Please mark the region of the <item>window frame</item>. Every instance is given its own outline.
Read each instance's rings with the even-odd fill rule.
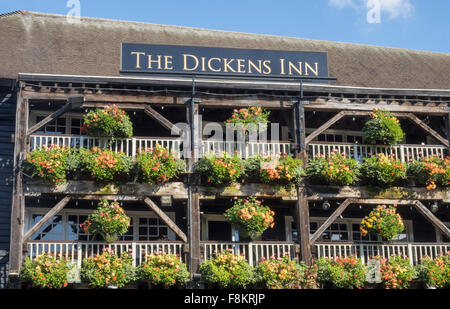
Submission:
[[[85,209],[64,209],[54,216],[62,216],[63,228],[63,234],[62,241],[68,241],[69,231],[69,216],[77,215],[80,216],[87,216],[91,214],[95,210]],[[150,211],[125,211],[128,216],[132,218],[133,226],[133,240],[128,240],[124,242],[139,242],[139,218],[155,218],[161,220],[154,212]],[[29,207],[26,211],[25,218],[25,233],[32,227],[33,221],[32,219],[33,215],[45,215],[51,209],[47,208],[41,208],[37,207],[31,209]],[[168,241],[176,241],[176,234],[166,224],[168,231]],[[166,212],[167,216],[172,220],[175,221],[175,212]],[[48,226],[47,222],[43,227]],[[33,241],[30,237],[30,241]],[[61,240],[55,240],[56,242]],[[154,242],[149,240],[148,242]],[[145,242],[147,241],[140,241]]]

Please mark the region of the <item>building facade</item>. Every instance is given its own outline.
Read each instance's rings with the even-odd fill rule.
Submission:
[[[236,150],[244,157],[288,152],[306,161],[336,150],[359,160],[376,153],[393,153],[404,162],[430,155],[447,156],[450,137],[450,55],[437,53],[341,43],[109,20],[84,18],[78,23],[69,23],[64,16],[21,11],[0,16],[0,35],[4,43],[0,47],[0,141],[1,145],[0,222],[0,277],[2,286],[17,287],[23,258],[47,251],[62,253],[79,259],[104,247],[79,227],[102,199],[119,200],[132,220],[130,228],[115,245],[118,250],[132,249],[137,264],[150,252],[164,250],[180,254],[195,274],[200,264],[216,250],[232,249],[243,254],[255,265],[260,258],[286,253],[308,263],[315,257],[358,253],[362,258],[376,254],[405,253],[417,262],[423,254],[433,255],[449,249],[450,226],[449,193],[446,187],[432,190],[403,183],[393,188],[377,188],[365,183],[349,187],[328,186],[305,182],[299,186],[287,189],[282,186],[257,183],[234,184],[227,186],[208,186],[193,173],[194,162],[205,153],[227,150],[226,142],[211,139],[212,131],[206,130],[211,123],[223,124],[235,109],[258,106],[271,111],[270,121],[279,125],[267,140],[244,143],[232,140],[232,151]],[[134,137],[107,145],[113,149],[134,157],[138,150],[160,144],[172,150],[197,155],[187,159],[188,171],[179,180],[158,186],[132,182],[108,184],[72,179],[65,185],[50,186],[23,173],[21,167],[25,154],[44,145],[82,146],[87,147],[106,145],[101,140],[82,134],[83,116],[88,110],[113,104],[127,111],[133,121]],[[248,241],[226,221],[223,212],[233,204],[234,197],[256,196],[275,211],[275,226],[255,241]],[[407,229],[393,242],[385,245],[379,238],[361,235],[359,224],[376,204],[398,204]],[[392,148],[365,143],[361,129],[373,108],[382,108],[398,116],[406,134],[402,143]],[[177,123],[185,123],[192,139],[183,146],[177,136],[172,135]],[[280,54],[278,71],[258,55],[262,50]],[[289,61],[287,55],[300,52],[306,57],[304,62]],[[185,62],[178,68],[175,59],[176,52]],[[82,105],[71,103],[70,98],[81,98]],[[149,55],[148,51],[161,47],[162,52]],[[232,49],[236,58],[225,56]]]

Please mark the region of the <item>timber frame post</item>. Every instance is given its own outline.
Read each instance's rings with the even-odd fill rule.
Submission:
[[[20,272],[23,261],[23,241],[25,221],[25,199],[23,189],[23,182],[21,170],[21,166],[27,150],[27,134],[29,111],[29,104],[28,99],[23,99],[23,84],[20,82],[17,96],[16,119],[14,142],[14,174],[13,193],[11,215],[10,255],[10,268],[8,282],[8,288],[17,289],[21,287],[20,276]]]
[[[306,263],[306,265],[312,265],[312,252],[309,237],[310,233],[309,210],[309,204],[307,198],[305,185],[297,186],[297,198],[296,205],[294,208],[294,221],[296,222],[298,234],[298,239],[300,246],[300,252],[302,261]],[[300,95],[298,101],[294,103],[293,112],[294,135],[295,137],[295,152],[296,158],[301,159],[303,163],[303,166],[306,166],[308,157],[305,138],[306,132],[305,127],[304,104],[309,104],[309,102],[303,100],[303,82],[300,80]]]
[[[198,277],[195,275],[198,273],[201,259],[200,236],[201,238],[200,199],[200,195],[198,191],[199,181],[198,175],[194,173],[195,164],[198,160],[200,147],[201,143],[200,138],[201,138],[200,134],[201,128],[199,128],[199,104],[196,104],[195,91],[195,78],[192,79],[192,97],[186,100],[186,114],[187,122],[190,126],[189,143],[188,173],[187,177],[188,197],[187,203],[188,245],[189,255],[188,264],[191,275],[191,281]]]

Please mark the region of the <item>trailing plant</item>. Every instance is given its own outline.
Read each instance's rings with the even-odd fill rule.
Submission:
[[[26,257],[21,271],[21,276],[23,280],[31,282],[32,286],[36,288],[61,289],[68,287],[68,273],[75,265],[71,263],[69,259],[64,257],[54,258],[52,253],[44,253],[33,259]]]
[[[105,288],[111,285],[120,288],[133,281],[136,279],[135,269],[132,264],[131,252],[123,252],[120,257],[113,252],[110,248],[104,248],[102,254],[96,255],[83,259],[81,271],[81,276],[82,280],[87,281],[93,288]]]
[[[200,267],[200,272],[204,281],[220,286],[222,288],[247,288],[255,282],[254,268],[247,262],[243,256],[235,255],[233,254],[231,249],[224,252],[218,253],[210,259],[203,262]]]
[[[429,190],[447,186],[450,184],[450,157],[446,156],[445,160],[438,156],[432,156],[428,157],[422,157],[421,159],[410,162],[408,168],[408,174],[415,177],[420,185],[426,185]]]
[[[131,219],[126,215],[124,210],[120,206],[118,202],[110,202],[103,200],[98,204],[98,208],[87,219],[81,226],[85,233],[102,235],[106,242],[113,242],[117,240],[117,236],[126,233],[130,225]]]
[[[400,255],[392,255],[387,259],[378,257],[380,264],[380,268],[382,283],[386,289],[406,289],[410,287],[411,282],[416,276],[416,272],[414,267],[410,265],[408,257]]]
[[[306,174],[308,178],[314,181],[329,185],[347,186],[353,184],[359,180],[360,170],[360,164],[355,160],[346,156],[348,155],[340,154],[335,150],[328,156],[320,156],[315,159],[311,159],[306,169]]]
[[[450,286],[450,251],[445,254],[442,253],[433,259],[428,256],[424,256],[421,261],[421,263],[417,266],[418,278],[429,286],[437,288],[444,288]]]
[[[129,117],[126,112],[120,109],[115,105],[108,106],[103,109],[96,109],[95,111],[91,111],[84,116],[84,121],[81,131],[91,136],[100,137],[121,138],[129,138],[133,136],[133,125]]]
[[[405,134],[401,127],[398,119],[390,114],[390,112],[384,110],[378,109],[374,109],[370,115],[370,119],[365,124],[363,128],[364,137],[364,141],[370,144],[389,145],[393,145],[397,144],[403,140]]]
[[[406,179],[406,165],[399,160],[392,155],[390,156],[380,153],[365,159],[361,167],[361,171],[364,176],[369,182],[371,184],[381,186],[386,186],[391,185],[396,182],[402,180]]]
[[[221,157],[213,153],[208,153],[196,163],[195,172],[200,174],[206,178],[207,183],[216,184],[226,184],[235,183],[239,180],[243,173],[243,161],[236,153],[232,156],[231,156],[224,152]]]
[[[166,182],[178,176],[178,175],[186,170],[186,165],[184,161],[177,158],[167,149],[157,144],[154,148],[144,149],[140,151],[136,158],[136,161],[138,172],[143,181],[153,184],[154,183],[161,183]]]
[[[337,257],[334,258],[322,257],[317,260],[316,265],[318,272],[318,280],[323,283],[327,282],[331,283],[338,288],[351,289],[357,288],[361,289],[364,285],[366,278],[366,268],[357,257],[353,255],[345,258]]]
[[[261,201],[258,200],[253,196],[248,198],[235,199],[234,206],[225,211],[225,217],[229,223],[240,229],[245,230],[249,235],[253,239],[261,235],[266,229],[274,227],[274,212],[269,207],[262,205]]]
[[[153,285],[159,285],[161,284],[165,287],[170,287],[177,284],[184,285],[188,281],[190,276],[186,266],[177,255],[161,252],[158,253],[147,255],[146,260],[138,267],[138,276],[140,279],[147,280]]]
[[[296,159],[289,155],[285,153],[277,157],[268,157],[261,160],[260,169],[260,178],[263,183],[268,183],[268,184],[276,182],[300,184],[305,173],[303,169],[303,163],[300,159]]]
[[[401,217],[397,212],[397,204],[387,206],[385,205],[380,205],[376,207],[373,211],[361,221],[360,228],[362,236],[365,236],[370,233],[372,234],[381,236],[384,240],[390,241],[394,239],[397,235],[405,230],[405,226]]]
[[[245,131],[246,136],[248,132],[252,133],[259,132],[265,132],[267,129],[269,121],[270,112],[261,107],[251,106],[253,107],[238,109],[240,110],[235,109],[232,115],[225,123],[226,127],[230,129],[232,125],[239,130]]]
[[[81,158],[81,162],[83,169],[89,172],[96,181],[103,182],[114,181],[118,177],[122,175],[129,177],[129,174],[133,167],[134,163],[133,159],[123,153],[117,153],[108,149],[100,149],[95,147],[90,150],[82,148],[80,150]]]
[[[68,147],[63,147],[52,145],[48,146],[44,145],[38,149],[26,154],[24,166],[24,170],[32,173],[32,177],[36,176],[49,182],[52,184],[61,184],[66,182],[67,164],[67,160],[70,150]]]
[[[262,258],[255,270],[257,281],[262,283],[265,288],[272,289],[318,289],[317,276],[317,269],[313,267],[309,267],[304,264],[305,263],[299,264],[295,261],[290,259],[288,255],[283,256],[285,257],[277,258],[273,257],[269,259]]]

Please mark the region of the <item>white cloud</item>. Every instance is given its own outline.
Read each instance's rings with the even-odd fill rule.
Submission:
[[[332,6],[340,8],[350,7],[351,8],[367,8],[369,3],[369,7],[372,7],[374,2],[378,2],[381,10],[381,12],[388,13],[389,19],[394,19],[400,17],[406,18],[411,16],[414,7],[413,6],[410,0],[355,0],[329,0],[329,6]]]

